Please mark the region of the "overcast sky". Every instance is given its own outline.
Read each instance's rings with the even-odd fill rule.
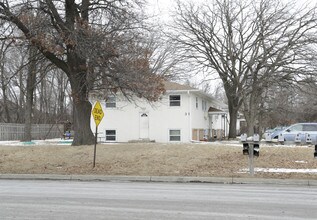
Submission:
[[[164,19],[168,19],[166,18],[169,17],[169,12],[175,5],[175,0],[148,0],[149,6],[149,11],[153,10],[152,11],[153,14],[160,14]],[[307,4],[308,2],[310,5],[314,5],[317,4],[317,0],[281,0],[284,1],[286,3],[288,2],[295,1],[296,4],[300,7]],[[190,0],[196,3],[200,1],[203,2],[207,1],[205,0]],[[183,0],[185,1],[183,2],[187,1],[189,0]]]
[[[148,0],[149,6],[149,10],[148,11],[149,15],[159,15],[161,20],[162,18],[163,20],[161,21],[167,21],[169,18],[170,13],[169,11],[173,6],[175,4],[173,0]]]

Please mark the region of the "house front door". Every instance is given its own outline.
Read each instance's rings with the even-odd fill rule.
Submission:
[[[149,120],[148,113],[140,113],[140,139],[148,139],[149,137]]]

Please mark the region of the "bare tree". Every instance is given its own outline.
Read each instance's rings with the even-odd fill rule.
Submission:
[[[197,6],[193,4],[178,2],[177,15],[173,26],[176,33],[175,41],[182,45],[184,56],[194,60],[201,66],[217,72],[223,83],[227,98],[230,117],[229,138],[234,138],[236,134],[236,121],[238,113],[242,106],[249,128],[248,134],[252,134],[259,116],[259,110],[265,89],[274,82],[288,81],[293,82],[297,77],[307,74],[302,67],[305,49],[312,41],[312,35],[316,30],[316,16],[315,9],[297,9],[290,4],[284,5],[282,1],[270,0],[251,1],[233,0],[215,0],[206,2]]]
[[[11,108],[10,115],[14,117],[12,122],[21,123],[25,123],[25,113],[26,89],[26,84],[28,73],[28,65],[30,60],[27,48],[24,44],[16,43],[13,39],[8,55],[7,53],[6,67],[8,74],[8,78],[7,85],[9,89],[9,95],[10,103],[9,107]]]
[[[8,85],[9,77],[5,67],[6,60],[6,56],[8,52],[10,44],[11,43],[5,42],[7,41],[2,41],[0,47],[0,81],[1,89],[2,101],[0,97],[0,100],[2,107],[0,110],[0,119],[2,114],[3,114],[3,118],[5,122],[10,123],[11,121],[11,119],[8,101]]]
[[[2,96],[0,111],[0,121],[9,123],[18,122],[22,122],[19,120],[25,116],[20,117],[19,111],[21,113],[22,111],[18,110],[17,94],[17,90],[15,88],[16,80],[15,80],[18,74],[22,75],[22,71],[23,65],[19,62],[20,58],[24,56],[24,52],[14,50],[15,46],[14,33],[14,29],[6,22],[2,22],[0,28],[1,49],[0,60],[0,67],[1,87],[1,91],[0,93]]]
[[[31,46],[30,48],[29,46],[29,61],[27,78],[26,89],[25,119],[24,140],[22,141],[30,141],[32,140],[31,131],[32,118],[33,112],[34,92],[36,84],[36,62],[37,64],[36,56],[38,51],[36,47]]]
[[[157,100],[163,89],[163,84],[160,77],[156,75],[149,69],[148,60],[152,51],[148,50],[141,42],[147,37],[141,33],[147,30],[143,25],[141,14],[137,10],[140,6],[141,1],[125,0],[97,1],[83,0],[79,1],[71,0],[62,1],[44,0],[30,0],[26,2],[14,2],[4,1],[0,2],[0,18],[15,24],[29,42],[36,47],[49,60],[66,73],[71,86],[74,109],[74,126],[75,134],[73,145],[93,144],[94,140],[90,125],[91,104],[88,99],[89,91],[96,87],[114,92],[121,91],[127,95],[133,93],[151,100]],[[103,85],[99,84],[101,78]]]

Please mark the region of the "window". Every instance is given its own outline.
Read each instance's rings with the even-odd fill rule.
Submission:
[[[181,134],[180,130],[169,130],[169,141],[180,141],[181,139]]]
[[[109,96],[106,101],[106,108],[116,108],[116,97],[114,96]]]
[[[180,95],[171,95],[169,96],[170,106],[180,106],[180,104],[181,100]]]
[[[202,109],[203,111],[207,111],[207,101],[203,100],[202,101]]]
[[[198,109],[198,97],[196,97],[196,109]]]
[[[303,131],[303,125],[299,124],[297,125],[295,125],[289,128],[289,131],[293,131],[291,132],[296,131]]]
[[[106,141],[116,141],[116,130],[106,130]]]
[[[317,125],[313,124],[308,124],[304,125],[304,131],[317,131]]]

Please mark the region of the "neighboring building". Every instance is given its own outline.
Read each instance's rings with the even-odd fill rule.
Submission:
[[[186,142],[204,140],[210,140],[215,137],[222,138],[228,134],[228,114],[226,106],[209,95],[199,90],[188,86],[170,82],[166,82],[165,85],[166,92],[159,101],[153,103],[140,99],[130,102],[121,95],[111,96],[105,101],[99,100],[103,108],[104,113],[104,117],[98,127],[98,138],[100,141],[119,142],[124,142],[142,140],[149,140],[159,142]],[[95,124],[92,117],[91,123],[92,131],[95,131]],[[94,105],[96,98],[92,97],[91,100]]]

